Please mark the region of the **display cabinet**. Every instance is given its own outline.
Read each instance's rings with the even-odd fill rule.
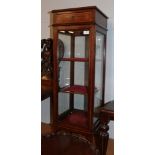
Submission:
[[[103,13],[95,6],[90,7],[72,8],[68,9],[56,10],[51,11],[51,16],[53,23],[50,28],[53,29],[53,96],[53,101],[51,109],[52,111],[52,126],[55,132],[56,131],[62,130],[74,133],[83,135],[92,142],[93,138],[94,129],[95,125],[98,120],[94,115],[94,109],[104,103],[105,77],[106,46],[107,22],[108,17]],[[63,42],[63,55],[60,57],[61,49],[59,44],[60,40]]]

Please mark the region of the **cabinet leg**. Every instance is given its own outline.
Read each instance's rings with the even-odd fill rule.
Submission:
[[[100,148],[99,147],[101,154],[102,155],[106,155],[108,143],[109,137],[109,132],[108,134],[109,127],[106,122],[105,124],[101,124],[101,126],[99,130]]]

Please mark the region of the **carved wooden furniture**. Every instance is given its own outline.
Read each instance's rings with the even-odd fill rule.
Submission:
[[[46,39],[42,39],[41,42],[41,100],[43,100],[51,96],[52,94],[52,56],[53,44],[53,40],[50,38]]]
[[[52,66],[52,56],[53,44],[53,40],[50,38],[46,39],[42,39],[41,42],[41,101],[45,100],[46,98],[50,97],[50,106],[52,103],[52,92],[53,88],[52,83],[53,85],[52,78],[53,73]],[[48,134],[52,132],[52,129],[50,124],[44,123],[42,121],[41,126],[41,135],[44,135]],[[63,57],[64,51],[64,46],[62,41],[60,39],[58,44],[58,46],[60,54],[59,55],[60,58]]]
[[[52,95],[52,56],[53,44],[53,40],[50,38],[46,39],[42,39],[41,42],[41,101],[45,100],[46,98],[50,97],[50,102],[52,102],[52,97],[51,99]],[[41,135],[44,135],[48,133],[51,133],[51,128],[49,124],[45,123],[42,122],[41,125]]]
[[[41,100],[43,100],[51,96],[52,94],[52,87],[53,89],[52,82],[53,84],[52,80],[52,76],[53,72],[52,68],[53,58],[52,54],[53,46],[53,40],[50,38],[46,39],[42,39],[41,42]],[[64,45],[62,41],[60,40],[58,40],[59,57],[60,58],[62,58],[64,54]]]
[[[110,120],[114,120],[114,101],[110,101],[108,102],[102,107],[97,108],[95,111],[95,115],[96,115],[100,118],[101,122],[99,129],[99,131],[98,131],[100,136],[98,138],[98,143],[101,153],[101,155],[106,155],[108,142],[109,137],[109,133],[108,132],[109,128],[108,124]]]
[[[53,25],[50,26],[53,30],[53,73],[54,71],[53,80],[53,103],[51,108],[52,112],[52,127],[55,132],[62,130],[68,132],[75,133],[85,137],[91,142],[95,143],[95,138],[99,124],[99,120],[94,115],[94,108],[101,106],[104,101],[105,75],[106,44],[107,25],[107,21],[108,17],[103,13],[95,6],[91,6],[91,7],[73,8],[68,9],[56,10],[51,11],[51,16],[53,20]],[[61,39],[64,44],[64,54],[62,58],[59,57],[58,40]]]

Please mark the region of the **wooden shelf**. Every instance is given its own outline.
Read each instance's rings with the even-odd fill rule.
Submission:
[[[62,61],[71,61],[84,62],[88,62],[88,58],[63,58],[59,60]]]
[[[71,93],[75,94],[73,93],[78,94],[87,94],[88,93],[87,88],[86,86],[76,85],[72,85],[74,86],[69,86],[61,88],[60,91],[62,92]]]
[[[82,110],[75,109],[71,111],[69,111],[66,113],[59,116],[60,120],[59,118],[60,124],[67,126],[65,125],[74,126],[80,128],[86,128],[84,129],[88,128],[88,119],[87,112]]]

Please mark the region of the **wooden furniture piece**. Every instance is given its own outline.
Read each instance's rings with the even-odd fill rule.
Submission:
[[[99,153],[96,149],[93,144],[92,144],[88,141],[84,139],[79,137],[79,136],[71,134],[52,134],[54,135],[50,135],[42,136],[41,143],[41,155],[99,155]]]
[[[52,82],[53,84],[52,79],[52,56],[53,44],[53,40],[50,38],[46,39],[42,39],[41,42],[41,101],[45,100],[46,98],[50,97],[50,102],[52,102]],[[41,125],[41,135],[44,135],[48,133],[51,133],[51,126],[49,124],[45,123],[42,122]]]
[[[50,107],[52,103],[52,92],[53,88],[52,83],[53,85],[52,78],[53,73],[52,66],[52,56],[53,44],[53,40],[50,38],[46,39],[42,39],[41,42],[41,102],[49,97],[50,97]],[[52,131],[51,125],[46,123],[41,122],[41,134],[43,135],[50,134]],[[60,54],[59,55],[60,59],[63,56],[64,52],[64,46],[62,41],[60,39],[58,44],[58,46]]]
[[[41,42],[41,100],[43,100],[49,97],[51,97],[52,93],[53,85],[52,87],[53,81],[52,83],[53,79],[53,71],[52,67],[53,59],[52,53],[53,49],[53,40],[50,38],[46,39],[42,39]],[[63,57],[64,53],[64,46],[63,42],[59,39],[58,42],[59,58],[59,59]]]
[[[99,128],[99,134],[100,136],[98,138],[98,144],[101,151],[101,155],[106,155],[108,142],[109,137],[109,133],[108,132],[109,128],[108,124],[110,120],[114,120],[114,101],[110,101],[108,102],[102,107],[97,108],[95,111],[95,115],[96,115],[100,118],[101,124]]]
[[[52,82],[53,84],[52,79],[50,80],[51,79],[47,80],[43,80],[42,78],[41,83],[41,99],[42,101],[49,97],[51,97],[52,93]]]
[[[53,44],[53,40],[50,38],[46,39],[42,39],[41,42],[41,100],[43,100],[49,97],[51,97],[52,93],[52,82],[53,84],[52,79],[52,56]]]
[[[52,127],[55,132],[62,130],[68,132],[75,133],[83,136],[91,142],[95,143],[96,130],[98,129],[99,123],[98,118],[95,118],[94,113],[94,108],[101,106],[104,101],[105,77],[105,70],[106,48],[107,22],[108,17],[103,13],[95,6],[90,7],[72,8],[68,9],[56,10],[51,11],[51,19],[53,19],[53,25],[51,25],[51,29],[53,29],[53,73],[54,71],[53,80],[53,101],[51,109],[52,111]],[[59,55],[60,52],[58,48],[59,42],[59,38],[64,44],[64,54],[61,59]]]

